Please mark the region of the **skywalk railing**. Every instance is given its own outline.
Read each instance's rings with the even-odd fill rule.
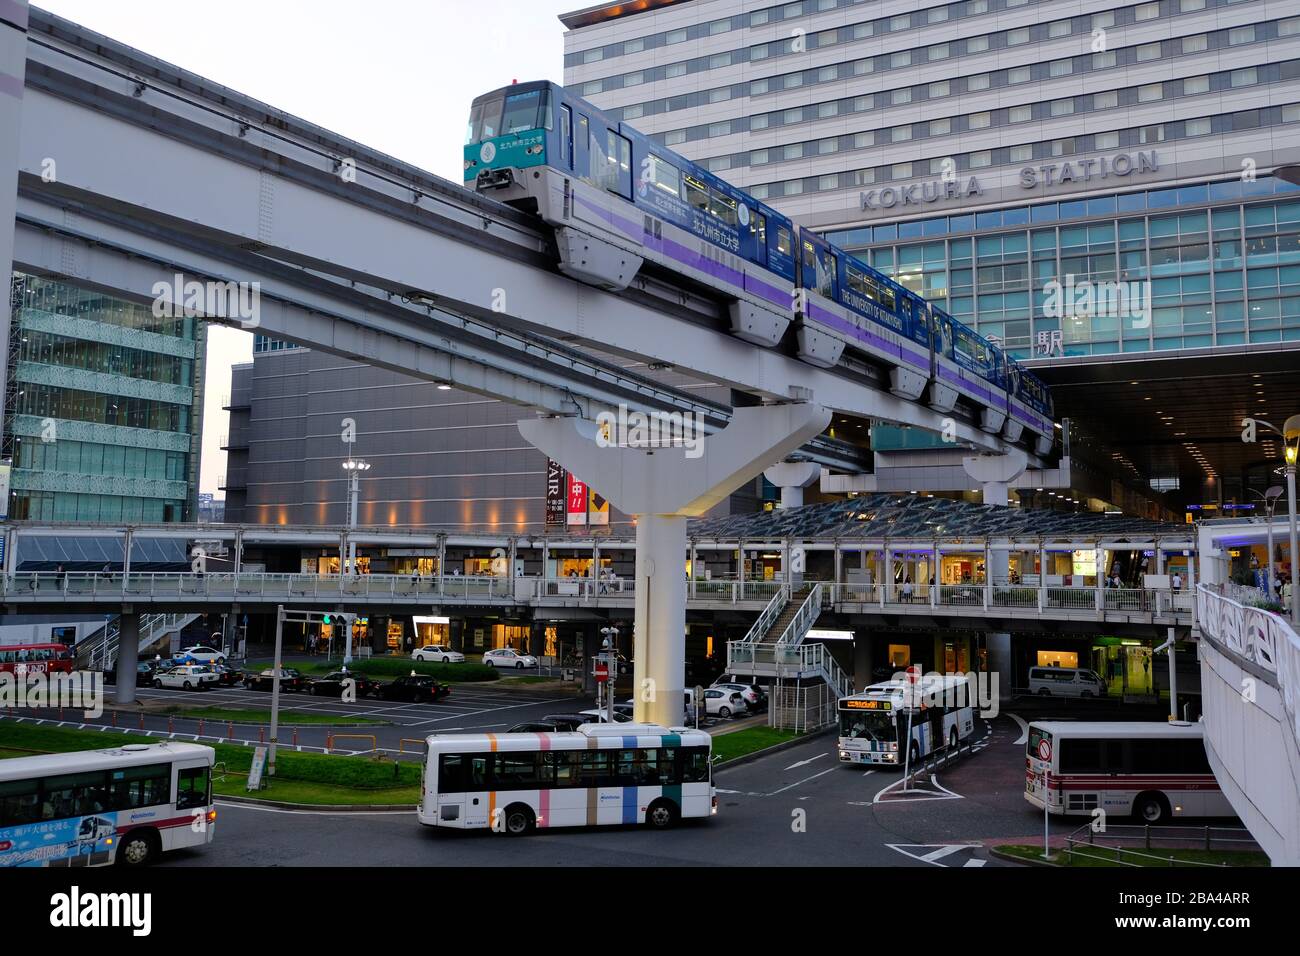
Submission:
[[[979,583],[927,585],[849,583],[828,585],[824,602],[834,605],[847,603],[874,604],[881,608],[948,609],[1023,609],[1029,611],[1049,612],[1055,610],[1074,611],[1129,612],[1165,616],[1190,615],[1194,600],[1192,592],[1148,589],[1044,586],[1040,587],[1006,584]]]
[[[794,617],[779,636],[777,642],[779,646],[790,647],[800,644],[820,615],[822,608],[822,584],[818,583],[813,586]]]

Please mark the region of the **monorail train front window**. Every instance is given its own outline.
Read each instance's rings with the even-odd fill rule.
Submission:
[[[549,127],[547,120],[547,91],[540,89],[512,94],[506,96],[504,113],[501,123],[501,134],[508,134]]]
[[[502,111],[505,97],[497,96],[473,104],[469,123],[467,144],[475,144],[494,137],[500,134]]]

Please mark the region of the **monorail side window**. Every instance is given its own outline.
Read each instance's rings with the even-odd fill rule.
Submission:
[[[677,167],[652,153],[648,153],[643,161],[643,173],[649,185],[676,198],[680,198],[681,192],[681,172]]]

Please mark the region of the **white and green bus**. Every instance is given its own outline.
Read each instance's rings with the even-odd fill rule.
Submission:
[[[519,836],[538,828],[641,824],[664,830],[685,818],[707,818],[716,812],[716,798],[711,779],[711,737],[702,731],[645,724],[583,724],[576,732],[433,735],[428,738],[418,816],[423,825],[464,829],[485,828]]]

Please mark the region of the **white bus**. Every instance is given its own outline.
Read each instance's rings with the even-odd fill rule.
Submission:
[[[839,703],[839,758],[842,763],[864,763],[903,766],[906,760],[913,765],[930,753],[946,748],[955,749],[974,734],[975,697],[967,676],[928,674],[921,677],[914,687],[905,680],[893,680],[869,686],[864,692],[843,698]],[[899,746],[908,736],[909,704],[912,704],[910,758]]]
[[[1214,777],[1205,753],[1201,725],[1182,722],[1094,722],[1042,721],[1029,724],[1026,758],[1026,801],[1041,810],[1046,799],[1048,813],[1062,815],[1088,815],[1098,808],[1119,815],[1133,815],[1146,824],[1162,823],[1173,817],[1212,817],[1236,815]]]
[[[115,863],[138,867],[156,860],[162,852],[210,843],[214,835],[216,815],[211,794],[212,748],[192,743],[129,744],[116,748],[0,760],[0,866],[95,866]]]
[[[487,828],[517,836],[538,828],[644,823],[659,829],[671,827],[681,818],[708,817],[717,811],[711,778],[711,737],[706,733],[685,728],[665,728],[651,723],[583,724],[574,732],[433,735],[428,738],[418,816],[421,823],[432,827]]]

